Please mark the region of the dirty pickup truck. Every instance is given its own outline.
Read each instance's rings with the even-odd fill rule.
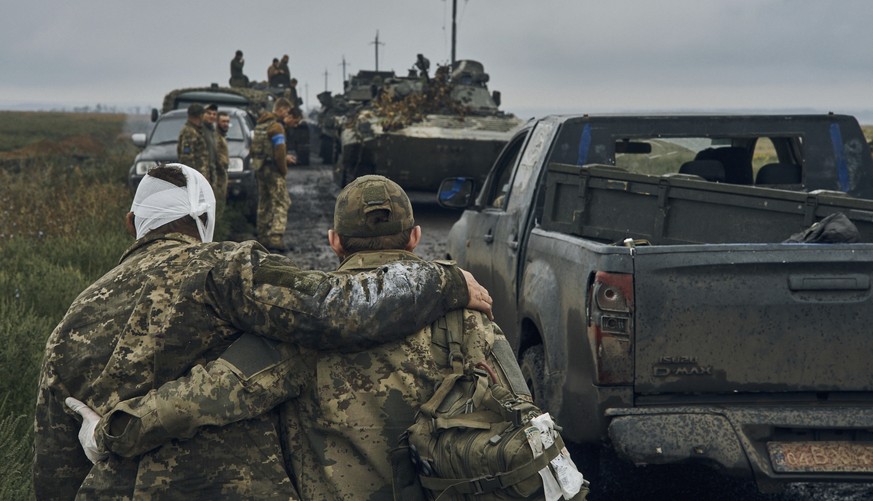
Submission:
[[[459,178],[444,180],[438,197],[442,205],[467,209],[449,233],[448,254],[488,287],[494,299],[494,316],[511,341],[537,401],[558,418],[566,437],[583,446],[603,445],[637,465],[700,461],[733,476],[754,478],[762,491],[777,490],[792,481],[873,481],[873,330],[873,158],[855,118],[833,114],[798,116],[553,116],[530,121],[506,145],[476,197],[472,180]],[[846,215],[860,233],[856,243],[782,243],[834,212]]]

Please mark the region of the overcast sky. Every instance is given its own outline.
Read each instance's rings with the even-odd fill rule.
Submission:
[[[873,0],[457,0],[457,59],[478,59],[490,75],[489,88],[502,91],[504,109],[525,117],[552,112],[589,112],[669,110],[798,110],[869,114],[873,103]],[[164,94],[173,88],[228,83],[229,62],[237,48],[245,52],[245,73],[253,80],[266,80],[266,69],[273,57],[289,54],[291,74],[297,78],[304,106],[317,105],[315,95],[326,88],[341,92],[344,56],[347,74],[375,67],[375,36],[379,33],[379,68],[405,74],[421,52],[435,65],[450,61],[452,0],[220,0],[198,1],[143,0],[0,1],[0,108],[11,109],[106,105],[122,107],[158,107]]]

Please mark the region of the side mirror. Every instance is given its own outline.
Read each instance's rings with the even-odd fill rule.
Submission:
[[[443,180],[439,189],[437,199],[439,205],[447,208],[462,209],[469,207],[472,203],[473,199],[474,189],[475,188],[473,179],[467,178],[459,177],[457,178],[448,178]]]
[[[135,133],[131,135],[132,142],[138,147],[142,148],[146,145],[146,133]]]
[[[158,110],[155,108],[154,107],[151,111],[151,120],[152,122],[156,122],[159,116]]]

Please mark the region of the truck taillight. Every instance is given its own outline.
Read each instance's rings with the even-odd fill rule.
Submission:
[[[597,384],[610,385],[633,384],[633,313],[634,307],[633,274],[597,272],[589,292],[588,319],[588,337],[595,363]]]

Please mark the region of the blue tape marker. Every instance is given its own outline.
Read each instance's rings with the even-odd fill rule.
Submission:
[[[273,146],[277,146],[281,144],[285,144],[285,138],[284,134],[276,134],[278,135],[274,135],[271,139]]]
[[[847,192],[849,191],[849,184],[847,163],[843,149],[843,142],[840,129],[838,124],[832,123],[829,128],[832,145],[836,162],[839,187],[840,191]]]
[[[586,124],[584,127],[580,138],[578,154],[577,165],[581,166],[585,164],[588,155],[588,151],[590,147],[591,141],[591,128],[590,124]]]

